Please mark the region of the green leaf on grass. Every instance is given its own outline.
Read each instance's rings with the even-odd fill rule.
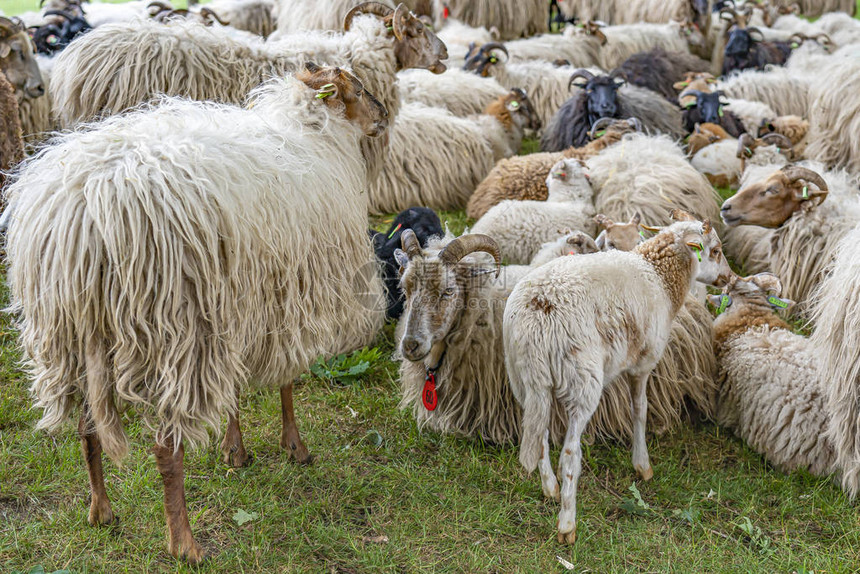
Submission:
[[[248,513],[243,509],[239,508],[233,516],[233,520],[237,523],[238,526],[241,526],[248,522],[256,520],[259,518],[259,514],[255,512]]]

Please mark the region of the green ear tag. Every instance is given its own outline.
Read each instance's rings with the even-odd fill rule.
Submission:
[[[324,99],[334,94],[335,84],[330,83],[321,87],[315,97],[317,99]]]
[[[793,49],[797,49],[799,45],[797,42],[792,42],[791,44],[791,48]]]
[[[391,239],[402,226],[402,223],[401,223],[397,225],[393,231],[389,234],[388,239]]]
[[[599,138],[606,134],[606,130],[602,130],[595,133],[594,138]]]
[[[696,252],[698,261],[701,262],[702,260],[702,249],[700,248],[696,250]]]
[[[731,297],[724,293],[721,297],[720,304],[718,310],[718,314],[724,313],[726,309],[731,303]]]
[[[691,108],[696,106],[697,105],[697,101],[695,100],[688,102],[685,104],[685,108]]]
[[[641,229],[639,232],[639,235],[644,241],[646,238],[643,231]]]
[[[681,82],[680,84],[683,89],[689,85],[689,82]]]
[[[809,199],[808,188],[808,186],[804,186],[803,189],[802,199]]]
[[[752,150],[748,147],[744,147],[744,152],[750,156],[752,155]]]
[[[776,296],[772,295],[768,296],[767,300],[770,305],[776,308],[782,309],[786,309],[789,305],[788,301],[783,300]]]
[[[719,117],[723,117],[724,115],[723,109],[721,105],[718,110],[718,113]]]
[[[489,59],[490,63],[495,63],[497,62],[497,58],[495,57],[490,57]]]
[[[516,101],[511,101],[509,105],[514,109],[518,109],[520,104]]]

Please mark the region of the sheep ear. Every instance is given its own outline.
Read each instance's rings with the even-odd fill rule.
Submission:
[[[409,263],[409,258],[405,252],[401,249],[397,248],[394,252],[395,261],[397,262],[400,268],[401,272],[407,268]]]
[[[0,43],[0,58],[4,58],[4,59],[8,56],[11,51],[11,46],[8,44],[4,42],[5,43]]]
[[[333,83],[329,83],[324,85],[317,89],[316,99],[325,99],[329,97],[338,93],[338,87]]]
[[[698,221],[694,216],[683,210],[678,208],[676,208],[671,211],[670,216],[674,221]]]

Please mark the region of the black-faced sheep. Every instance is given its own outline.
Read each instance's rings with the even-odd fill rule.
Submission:
[[[647,450],[645,431],[648,406],[647,381],[669,341],[673,321],[695,281],[718,285],[726,283],[732,274],[720,248],[720,240],[710,223],[686,220],[673,224],[629,253],[617,251],[557,259],[529,273],[515,287],[505,308],[503,329],[506,364],[512,390],[523,411],[520,462],[530,472],[539,467],[544,496],[562,501],[558,522],[558,541],[572,545],[576,537],[576,492],[581,466],[581,437],[601,401],[604,390],[623,374],[629,374],[633,427],[633,465],[641,479],[649,480],[653,475]],[[554,413],[561,412],[566,433],[559,464],[560,487],[551,466],[549,441]]]
[[[33,380],[31,391],[43,413],[39,428],[58,429],[80,401],[83,405],[80,430],[93,493],[88,521],[95,526],[115,519],[104,489],[100,451],[119,461],[129,447],[116,400],[137,408],[155,431],[155,458],[164,483],[170,554],[197,563],[205,553],[192,535],[184,502],[183,446],[206,444],[209,428],[219,428],[223,416],[236,413],[238,390],[251,378],[263,385],[286,385],[291,415],[291,381],[320,355],[372,340],[384,317],[383,285],[370,263],[375,260],[366,231],[366,168],[359,148],[362,135],[380,135],[387,128],[387,111],[353,76],[340,69],[311,66],[296,76],[274,80],[252,93],[248,108],[170,98],[157,107],[110,118],[91,128],[64,134],[30,160],[7,190],[12,213],[6,246],[13,307],[20,316],[20,339]]]
[[[414,207],[406,210],[397,215],[388,230],[383,233],[373,231],[371,235],[376,255],[383,265],[383,280],[385,285],[387,297],[387,319],[399,319],[403,311],[404,299],[399,284],[399,268],[393,253],[402,246],[401,235],[410,228],[424,249],[431,238],[441,238],[444,234],[441,222],[437,214],[433,210],[422,207]]]
[[[725,49],[721,73],[725,76],[732,72],[748,69],[763,70],[769,65],[781,66],[785,64],[791,52],[791,45],[785,46],[781,43],[765,41],[760,30],[754,27],[744,27],[736,26],[731,29]]]
[[[710,123],[719,125],[727,131],[732,137],[737,138],[746,131],[744,124],[732,111],[725,109],[730,103],[725,101],[723,92],[719,90],[711,93],[706,93],[695,90],[688,90],[682,93],[696,96],[695,104],[687,106],[682,115],[684,129],[688,132],[693,132],[696,124]]]

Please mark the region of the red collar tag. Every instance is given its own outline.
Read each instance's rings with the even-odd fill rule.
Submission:
[[[433,411],[437,406],[437,396],[435,376],[435,372],[428,370],[422,393],[422,402],[425,408],[429,411]]]
[[[446,5],[445,4],[443,11],[443,17],[444,19],[448,19],[450,15],[450,10],[448,6]]]

